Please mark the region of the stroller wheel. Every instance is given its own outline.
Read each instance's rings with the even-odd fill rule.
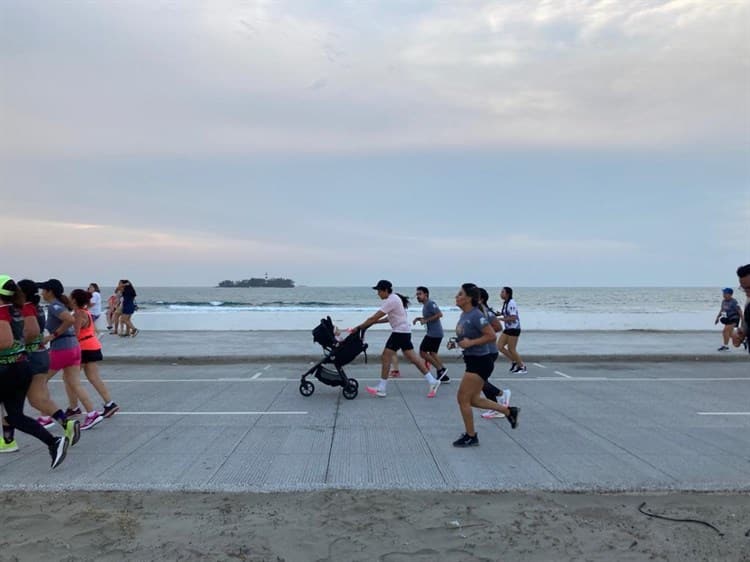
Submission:
[[[358,384],[356,380],[350,379],[348,385],[343,389],[342,393],[345,399],[351,400],[357,397],[358,393]]]
[[[313,394],[315,388],[312,382],[306,381],[300,382],[299,391],[303,396],[308,397]]]

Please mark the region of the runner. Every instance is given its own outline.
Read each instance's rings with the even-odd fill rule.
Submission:
[[[488,292],[483,288],[478,288],[479,294],[479,308],[485,316],[496,334],[502,330],[502,325],[497,316],[497,313],[488,305],[489,296]],[[509,406],[511,393],[509,389],[500,389],[487,380],[483,386],[482,391],[486,398],[494,402],[499,402],[505,406]],[[501,418],[505,415],[494,410],[488,410],[480,415],[485,419]],[[493,363],[497,358],[500,353],[494,352]]]
[[[34,330],[38,333],[38,324],[35,328],[36,319],[24,320],[21,314],[24,302],[24,294],[10,277],[3,274],[0,278],[0,404],[4,407],[6,415],[3,421],[3,444],[10,450],[14,441],[14,428],[33,436],[46,444],[51,458],[51,468],[55,468],[61,464],[66,457],[69,444],[67,436],[55,437],[34,420],[23,413],[24,402],[32,378],[30,365],[25,349],[24,340],[34,339]]]
[[[392,331],[385,345],[381,358],[381,379],[376,387],[366,387],[367,392],[376,397],[386,397],[387,385],[392,358],[401,349],[404,355],[424,376],[429,385],[428,399],[435,397],[440,383],[431,373],[422,360],[415,352],[411,340],[411,327],[407,319],[406,310],[408,303],[408,298],[399,294],[393,294],[391,281],[381,280],[372,288],[377,291],[379,298],[385,301],[377,312],[354,329],[359,330],[364,330],[377,323],[390,323]]]
[[[517,306],[513,298],[513,289],[509,287],[503,287],[500,294],[503,304],[500,315],[498,317],[504,324],[504,329],[497,342],[497,347],[500,352],[512,362],[509,372],[519,374],[527,374],[527,369],[516,349],[521,330],[520,318]]]
[[[737,300],[733,296],[733,289],[729,288],[724,288],[722,292],[723,296],[719,313],[717,315],[715,321],[715,325],[720,322],[724,326],[722,330],[723,345],[717,349],[721,352],[731,350],[728,346],[730,340],[733,332],[739,325],[741,320],[742,310]]]
[[[87,310],[90,294],[86,291],[77,288],[70,294],[74,307],[75,328],[78,341],[81,348],[81,366],[87,379],[94,387],[104,402],[103,411],[100,416],[98,411],[89,414],[80,429],[89,429],[98,423],[104,418],[111,418],[119,409],[118,405],[112,401],[108,388],[100,376],[97,362],[103,361],[102,346],[96,335],[94,326],[93,315]],[[70,405],[68,411],[69,415],[80,415],[81,411],[78,405],[78,397],[70,391],[68,395]]]
[[[473,407],[494,410],[505,415],[514,430],[517,426],[520,408],[504,406],[480,396],[484,383],[493,372],[496,355],[493,345],[496,333],[479,307],[479,292],[476,285],[468,283],[462,285],[456,295],[456,304],[462,311],[456,327],[456,340],[449,341],[449,350],[458,347],[462,349],[466,367],[458,391],[457,399],[465,428],[463,435],[452,444],[457,447],[478,446],[479,442],[474,426]]]
[[[745,293],[746,301],[741,324],[734,332],[732,338],[733,344],[736,348],[743,344],[746,350],[750,353],[750,263],[737,268],[737,273],[739,284],[739,288]]]
[[[422,312],[422,316],[414,319],[413,324],[418,322],[422,325],[426,325],[426,333],[420,344],[420,355],[427,365],[435,365],[437,372],[437,377],[442,384],[447,383],[451,380],[447,375],[447,370],[438,355],[438,353],[444,333],[441,321],[443,314],[435,301],[429,298],[429,289],[423,286],[416,287],[416,297],[419,303],[423,305]]]

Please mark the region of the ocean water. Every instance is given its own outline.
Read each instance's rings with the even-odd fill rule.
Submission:
[[[367,287],[226,288],[204,287],[137,287],[139,308],[133,318],[135,325],[144,330],[308,330],[314,328],[322,317],[330,316],[337,326],[344,328],[358,324],[377,310],[380,302],[375,291]],[[514,296],[519,308],[523,330],[601,330],[608,331],[631,330],[669,331],[718,329],[713,323],[721,303],[721,288],[618,288],[608,287],[588,288],[514,287]],[[452,330],[459,315],[455,302],[456,287],[431,287],[431,296],[443,310],[443,327]],[[413,287],[395,287],[396,291],[410,297],[409,317],[414,318],[421,314],[421,305],[415,300]],[[487,287],[492,308],[500,309],[499,287]],[[102,288],[103,302],[112,292],[111,288]],[[377,326],[373,329],[388,329],[387,326]],[[415,332],[422,330],[421,326],[415,326]]]

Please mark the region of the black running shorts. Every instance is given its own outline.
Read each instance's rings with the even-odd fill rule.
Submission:
[[[479,356],[464,356],[465,368],[466,372],[479,375],[483,380],[487,381],[494,370],[494,366],[497,355],[495,353],[491,354]]]
[[[424,336],[421,343],[419,348],[420,352],[427,352],[438,353],[442,339],[437,337],[428,336]]]
[[[81,364],[91,363],[96,362],[102,361],[103,357],[101,349],[97,350],[81,350]]]
[[[404,350],[405,351],[414,349],[411,339],[411,333],[402,333],[392,332],[385,345],[386,348],[394,351]]]
[[[503,331],[503,333],[507,335],[512,337],[516,337],[520,336],[521,330],[520,328],[508,328]]]

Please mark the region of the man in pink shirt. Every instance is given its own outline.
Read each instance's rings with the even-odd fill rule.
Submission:
[[[373,288],[384,302],[379,310],[355,329],[364,330],[377,323],[387,323],[391,324],[392,332],[385,345],[381,358],[381,379],[376,387],[367,387],[367,392],[376,397],[385,397],[391,361],[398,351],[402,349],[403,354],[411,363],[415,365],[424,376],[429,385],[428,398],[434,398],[440,383],[431,373],[424,362],[414,350],[411,340],[411,326],[407,319],[406,308],[408,304],[408,298],[397,293],[393,293],[392,282],[385,280],[380,280]]]

